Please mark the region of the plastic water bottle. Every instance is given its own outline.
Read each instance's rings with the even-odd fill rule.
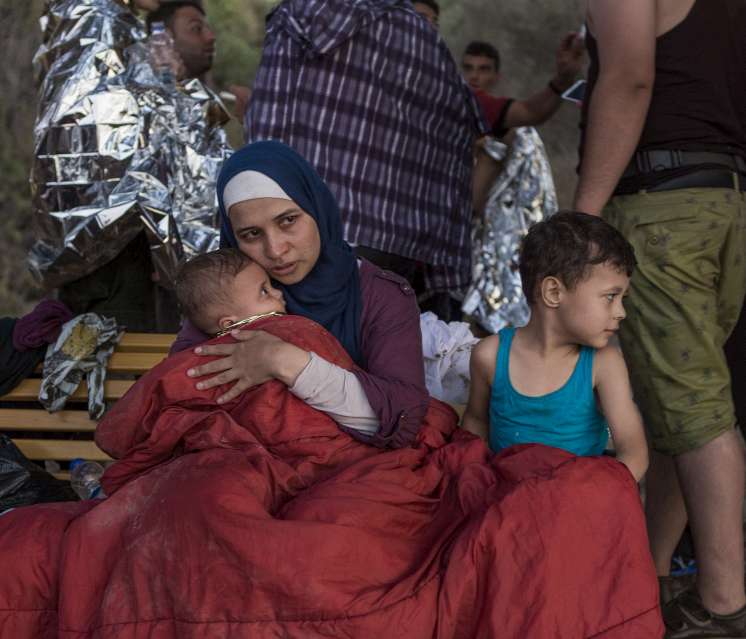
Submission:
[[[100,485],[100,479],[104,472],[103,466],[97,462],[87,461],[79,458],[70,461],[71,481],[71,486],[81,499],[93,499],[105,497]]]
[[[180,57],[175,49],[173,39],[171,35],[165,27],[164,23],[159,21],[152,24],[151,29],[151,34],[148,41],[148,46],[153,67],[159,80],[165,84],[172,84],[176,82],[182,73],[183,68],[183,64]]]

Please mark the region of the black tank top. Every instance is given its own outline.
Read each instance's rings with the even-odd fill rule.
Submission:
[[[720,152],[746,156],[746,0],[697,0],[684,20],[656,40],[656,74],[651,102],[637,150],[665,149]],[[588,73],[588,82],[581,120],[581,157],[587,114],[599,70],[597,42],[588,31],[586,42],[591,62]],[[698,169],[681,169],[657,173],[651,177],[655,182]]]

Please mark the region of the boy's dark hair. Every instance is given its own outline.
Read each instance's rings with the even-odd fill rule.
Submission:
[[[200,0],[161,0],[159,8],[147,14],[146,18],[147,30],[149,34],[154,23],[162,21],[167,28],[171,28],[174,15],[179,8],[186,6],[192,6],[196,8],[205,15],[204,8]]]
[[[496,47],[487,42],[481,41],[471,41],[466,47],[464,51],[464,56],[481,56],[491,58],[494,64],[495,70],[499,72],[501,64],[501,60],[500,55]]]
[[[572,289],[588,275],[591,266],[608,263],[631,276],[636,264],[633,248],[620,232],[597,216],[573,211],[564,211],[532,226],[524,240],[520,252],[520,274],[524,293],[530,305],[534,304],[538,287],[546,277],[557,277],[568,289]]]
[[[221,280],[226,274],[235,277],[253,261],[240,251],[232,248],[223,248],[218,250],[198,255],[181,266],[177,273],[175,281],[175,294],[182,312],[197,328],[208,333],[212,330],[212,325],[218,318],[208,316],[208,309],[217,304],[228,304],[232,301],[230,297],[230,290],[221,285]]]
[[[413,0],[413,4],[415,2],[425,5],[431,9],[435,12],[436,16],[440,17],[440,8],[438,4],[435,0]]]

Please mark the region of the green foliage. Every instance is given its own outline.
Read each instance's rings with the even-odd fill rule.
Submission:
[[[0,38],[16,60],[22,60],[21,64],[0,64],[0,187],[0,200],[2,207],[0,218],[0,315],[22,315],[42,294],[26,267],[25,257],[32,240],[30,191],[28,179],[33,147],[32,130],[36,99],[36,94],[31,71],[31,58],[41,38],[36,20],[41,11],[42,0],[21,3],[2,0],[0,27]]]
[[[233,84],[251,86],[261,57],[261,48],[264,36],[264,19],[267,13],[276,2],[269,0],[208,0],[205,4],[209,20],[215,31],[217,38],[217,54],[212,74],[215,85],[221,89]]]

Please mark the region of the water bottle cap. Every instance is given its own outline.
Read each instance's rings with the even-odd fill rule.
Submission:
[[[74,470],[77,467],[84,463],[85,463],[86,460],[82,458],[75,458],[70,461],[69,468],[70,471]]]
[[[158,22],[154,22],[151,26],[151,34],[159,34],[164,32],[165,30],[165,26],[164,22],[160,21],[156,21]]]

